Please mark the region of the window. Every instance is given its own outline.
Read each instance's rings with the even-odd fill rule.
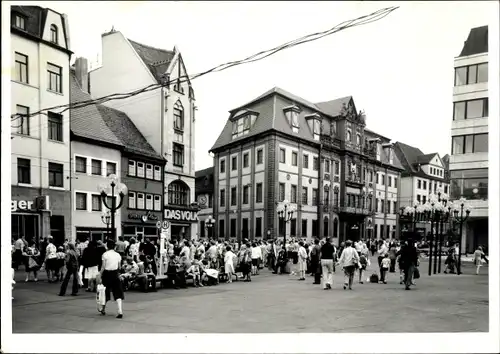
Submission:
[[[153,210],[153,196],[151,194],[147,194],[146,197],[146,210]]]
[[[53,163],[49,162],[48,166],[49,174],[49,186],[54,187],[63,187],[63,164]]]
[[[398,187],[397,182],[397,177],[394,177],[394,187],[397,188]]]
[[[243,155],[243,168],[247,168],[249,165],[249,155],[250,154],[246,153],[244,154]]]
[[[297,166],[298,164],[298,156],[297,152],[292,152],[292,166]]]
[[[473,84],[485,82],[488,82],[488,63],[483,63],[467,66],[459,67],[455,68],[455,86],[460,86],[469,84]]]
[[[303,205],[307,205],[308,203],[308,188],[306,187],[302,187],[302,203]]]
[[[231,237],[236,238],[237,234],[236,236],[236,219],[231,219],[230,222],[230,233]]]
[[[173,205],[181,205],[185,206],[189,205],[189,189],[187,185],[183,182],[179,180],[177,180],[170,183],[168,187],[168,204]]]
[[[91,165],[92,169],[91,171],[92,175],[102,175],[102,161],[100,160],[91,159]]]
[[[318,171],[319,167],[318,157],[313,157],[313,169],[314,171]]]
[[[444,193],[447,194],[448,194],[448,187],[446,184],[444,187]]]
[[[53,43],[57,44],[58,42],[58,29],[56,25],[52,24],[50,27],[50,41]]]
[[[237,187],[231,187],[231,206],[236,206],[237,204]]]
[[[142,193],[137,193],[137,209],[144,209],[145,204],[144,203],[144,194]]]
[[[328,218],[325,217],[324,222],[324,237],[328,237],[329,233],[328,230],[329,232],[328,228],[329,224]]]
[[[154,179],[158,181],[161,181],[161,166],[159,166],[155,165],[154,168]]]
[[[17,52],[15,52],[15,73],[14,80],[25,83],[28,83],[28,58],[27,56]]]
[[[312,194],[312,204],[313,206],[317,206],[318,204],[318,189],[314,189],[313,187]]]
[[[255,233],[255,237],[262,237],[262,219],[261,217],[257,217],[256,220]]]
[[[458,170],[450,171],[450,194],[451,198],[456,200],[462,197],[467,199],[484,200],[488,200],[488,168],[483,169],[478,169]]]
[[[280,151],[279,162],[282,163],[286,163],[286,153],[285,149],[281,148],[280,147]]]
[[[16,14],[14,20],[14,26],[20,29],[25,30],[26,30],[25,17],[24,17],[20,15]]]
[[[146,178],[149,179],[153,179],[153,165],[149,164],[146,164]]]
[[[285,200],[285,184],[283,183],[279,183],[279,194],[278,201],[281,202]]]
[[[380,180],[380,184],[383,186],[385,183],[385,176],[386,175],[382,174],[379,176],[381,177]]]
[[[87,210],[87,194],[85,193],[78,193],[77,191],[75,200],[76,204],[76,210]]]
[[[422,204],[426,204],[426,195],[422,195]]]
[[[226,190],[222,189],[220,191],[220,206],[223,207],[225,206],[225,191]]]
[[[324,167],[325,173],[330,173],[330,161],[326,159],[325,159],[324,163]]]
[[[218,231],[221,238],[225,238],[225,225],[224,220],[219,220],[219,229]]]
[[[243,117],[233,121],[232,132],[232,137],[233,139],[241,136],[244,135],[248,134],[251,125],[255,118],[255,116],[250,117],[250,115]]]
[[[262,164],[263,162],[263,151],[264,150],[260,149],[258,150],[257,151],[257,164]]]
[[[173,143],[173,165],[175,166],[182,167],[184,163],[184,145],[179,144],[177,143]]]
[[[263,192],[262,183],[257,183],[256,186],[256,203],[262,203],[263,199]]]
[[[303,158],[303,169],[308,169],[308,164],[309,158],[308,160],[308,155],[305,155],[304,153]]]
[[[383,213],[384,213],[384,204],[385,206],[384,200],[381,200],[380,203],[380,212]]]
[[[75,156],[75,172],[82,173],[86,173],[87,171],[87,159],[84,157]]]
[[[423,185],[422,189],[426,190],[427,188],[427,181],[423,181]]]
[[[161,196],[159,195],[154,195],[154,210],[157,211],[161,211]]]
[[[420,189],[422,188],[421,182],[422,182],[419,178],[417,181],[417,188]]]
[[[17,165],[18,183],[29,184],[31,184],[31,170],[30,159],[18,158],[17,161]]]
[[[486,132],[485,134],[465,135],[452,137],[452,155],[482,152],[488,152],[488,135]]]
[[[391,201],[387,201],[387,213],[390,214],[391,214]]]
[[[133,176],[137,175],[136,174],[136,162],[132,160],[129,160],[128,165],[128,175]]]
[[[63,140],[63,119],[62,115],[51,112],[48,112],[48,139],[62,142]]]
[[[59,93],[62,93],[62,68],[56,65],[49,63],[47,63],[48,81],[48,90]]]
[[[107,162],[106,165],[106,176],[108,176],[112,174],[116,174],[116,163],[111,162]]]
[[[291,185],[291,195],[290,202],[293,203],[297,203],[297,186],[295,185]]]
[[[388,176],[388,178],[387,176],[388,180],[387,184],[390,188],[392,185],[392,176]]]
[[[318,220],[312,220],[312,235],[313,237],[317,237],[319,236],[318,229]]]
[[[232,171],[236,171],[238,167],[237,162],[237,156],[233,156],[231,159],[231,169]]]
[[[133,209],[137,208],[136,207],[136,193],[134,192],[129,192],[128,195],[128,208]]]
[[[395,201],[393,201],[393,210],[394,214],[397,214],[397,202]]]
[[[302,233],[302,237],[307,237],[307,219],[302,219],[302,227],[301,229]]]
[[[222,161],[221,159],[219,163],[220,165],[220,172],[221,174],[225,173],[225,161],[223,158]]]
[[[340,165],[339,161],[335,161],[334,164],[334,174],[338,176],[339,174],[340,176]]]
[[[321,132],[321,124],[320,120],[316,119],[314,119],[313,122],[313,136],[314,140],[319,140]]]
[[[347,130],[346,136],[346,140],[347,142],[351,142],[352,138],[352,134],[350,130]]]
[[[14,131],[14,132],[18,134],[29,135],[30,133],[30,125],[29,108],[24,106],[18,105],[16,105],[16,110],[17,116],[13,123]]]
[[[488,98],[465,101],[454,102],[454,120],[472,119],[475,118],[487,117],[489,113],[489,103]]]
[[[243,189],[243,204],[248,204],[249,202],[249,188],[248,186],[244,186]]]
[[[297,235],[296,226],[296,220],[295,218],[290,220],[290,235],[294,237]]]
[[[174,106],[173,110],[174,122],[174,129],[179,131],[183,131],[184,129],[184,114],[183,107],[180,101],[177,101]]]
[[[92,197],[92,211],[102,211],[102,204],[101,197],[102,196],[93,194]]]
[[[361,145],[361,138],[360,134],[356,134],[356,143],[357,145]]]

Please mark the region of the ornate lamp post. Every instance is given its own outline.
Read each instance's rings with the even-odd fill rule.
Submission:
[[[105,206],[110,212],[111,224],[111,230],[113,239],[116,240],[115,214],[121,207],[123,203],[124,198],[128,191],[126,185],[118,182],[118,177],[114,174],[108,175],[109,184],[104,183],[100,184],[98,189],[102,198],[103,202]],[[107,196],[111,197],[111,205],[108,205]],[[117,196],[121,197],[119,201],[116,200]]]
[[[205,222],[206,227],[209,232],[208,231],[209,236],[209,240],[211,238],[213,238],[213,228],[216,222],[215,219],[213,219],[212,215],[210,215]]]
[[[461,198],[458,202],[455,202],[453,213],[453,220],[458,223],[459,223],[460,227],[459,238],[460,236],[459,243],[459,251],[457,265],[457,275],[461,275],[461,262],[462,246],[463,230],[463,226],[465,222],[468,218],[470,214],[471,208],[465,205],[465,198]],[[465,209],[465,215],[463,214]]]
[[[276,209],[279,219],[283,220],[284,226],[284,233],[283,244],[286,245],[286,224],[293,219],[294,214],[295,210],[295,207],[288,202],[288,200],[284,200],[283,202],[278,203],[278,205]]]
[[[105,211],[102,212],[101,218],[102,222],[106,225],[106,238],[109,237],[109,228],[111,221],[111,216],[109,210]]]

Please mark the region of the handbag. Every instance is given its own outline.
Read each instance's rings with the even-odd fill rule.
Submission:
[[[418,267],[414,268],[414,272],[413,277],[415,279],[419,279],[420,277],[420,273],[418,268],[416,268]]]
[[[31,270],[31,268],[35,268],[38,267],[38,263],[32,258],[34,257],[29,257],[28,266]]]

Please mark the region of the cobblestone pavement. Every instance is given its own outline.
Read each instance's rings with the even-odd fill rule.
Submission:
[[[399,274],[390,274],[388,284],[355,284],[353,291],[342,289],[343,274],[338,270],[334,277],[334,288],[325,292],[320,285],[313,285],[309,275],[304,282],[290,275],[275,275],[265,270],[250,283],[238,282],[209,287],[178,290],[164,289],[154,293],[127,292],[124,304],[124,319],[115,319],[116,304],[110,303],[107,316],[100,316],[96,311],[95,295],[82,291],[78,297],[67,296],[62,298],[58,296],[58,285],[48,283],[42,280],[37,283],[24,283],[22,272],[16,275],[17,282],[13,294],[13,333],[97,333],[115,332],[138,333],[211,333],[216,332],[239,333],[299,332],[320,333],[387,332],[467,332],[488,331],[488,268],[483,266],[481,275],[475,276],[472,265],[464,265],[464,274],[459,276],[440,274],[427,277],[427,263],[422,261],[421,268],[422,276],[411,291],[405,291],[403,286],[399,285]],[[371,274],[374,268],[372,264],[366,275]]]

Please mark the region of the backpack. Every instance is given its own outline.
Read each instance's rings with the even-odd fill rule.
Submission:
[[[379,278],[377,274],[375,273],[374,273],[370,276],[369,280],[370,278],[370,283],[377,283],[379,282]]]

